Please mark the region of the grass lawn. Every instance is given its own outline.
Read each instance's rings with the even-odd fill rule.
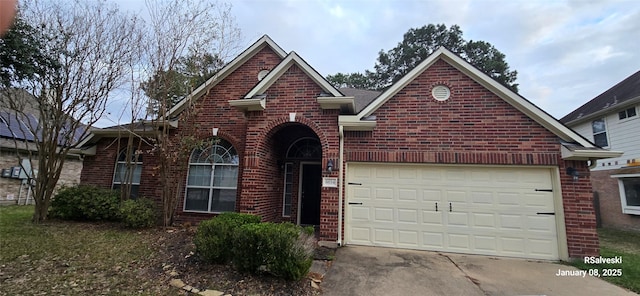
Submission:
[[[169,286],[169,280],[177,278],[196,288],[218,290],[236,296],[250,295],[287,296],[301,296],[316,295],[320,293],[310,286],[307,279],[295,282],[264,275],[241,274],[229,266],[207,264],[192,256],[195,249],[192,240],[195,229],[188,227],[176,227],[169,229],[128,230],[115,223],[85,223],[53,220],[37,225],[31,223],[34,206],[2,206],[0,210],[0,296],[27,295],[183,295],[187,292]]]
[[[155,254],[149,241],[155,230],[134,231],[122,229],[112,224],[82,223],[55,221],[34,225],[31,221],[34,206],[9,206],[0,208],[0,295],[154,295],[176,295],[177,290],[171,291],[158,275],[163,273],[161,263],[154,260]],[[149,281],[155,277],[159,281]]]
[[[617,285],[628,289],[640,294],[640,233],[636,232],[616,230],[612,229],[599,229],[598,232],[600,238],[601,256],[605,258],[612,258],[616,256],[621,256],[623,261],[622,264],[589,264],[579,261],[572,263],[575,267],[585,270],[594,269],[598,269],[602,275],[602,269],[621,269],[622,276],[614,276],[600,277],[603,279]]]

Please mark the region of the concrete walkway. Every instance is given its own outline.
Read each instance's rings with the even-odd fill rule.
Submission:
[[[638,295],[599,279],[591,277],[556,276],[558,270],[569,271],[578,270],[572,267],[560,264],[519,259],[432,252],[356,246],[346,246],[338,249],[334,260],[321,285],[324,295],[407,295],[411,296],[426,295],[599,295]]]

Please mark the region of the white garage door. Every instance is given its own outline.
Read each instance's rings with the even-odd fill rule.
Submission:
[[[551,170],[546,168],[406,165],[394,164],[349,163],[347,170],[347,214],[345,242],[349,244],[392,247],[503,256],[545,259],[559,259],[551,175]]]

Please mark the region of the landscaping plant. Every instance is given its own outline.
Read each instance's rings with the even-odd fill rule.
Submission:
[[[223,264],[231,261],[232,255],[232,251],[231,242],[235,231],[242,225],[259,223],[261,219],[259,216],[248,214],[230,212],[228,213],[223,213],[209,220],[203,221],[199,224],[194,240],[196,251],[200,257],[209,262]]]
[[[53,217],[65,220],[105,221],[114,221],[118,220],[119,214],[120,199],[118,194],[111,190],[85,185],[62,188],[55,196],[51,204],[49,214]]]
[[[119,209],[120,219],[124,226],[130,228],[145,228],[154,226],[157,220],[157,216],[154,207],[153,201],[143,198],[132,200],[127,200],[123,202]]]

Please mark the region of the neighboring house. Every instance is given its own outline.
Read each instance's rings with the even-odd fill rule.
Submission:
[[[319,240],[340,244],[365,245],[555,260],[599,254],[599,250],[588,165],[589,160],[614,157],[622,154],[597,147],[519,95],[511,91],[446,49],[439,49],[399,81],[381,93],[350,89],[336,89],[294,52],[287,53],[265,35],[190,95],[196,100],[198,132],[193,135],[209,142],[209,146],[193,149],[187,169],[174,172],[177,182],[184,182],[186,188],[177,208],[178,222],[196,222],[227,210],[257,214],[265,221],[286,221],[319,227]],[[110,188],[118,185],[121,150],[114,143],[121,130],[117,127],[95,131],[83,145],[96,147],[96,156],[86,156],[81,182]],[[160,192],[154,172],[157,163],[152,153],[145,153],[139,163],[141,173],[132,182],[141,196],[158,197]],[[176,133],[191,126],[184,118],[186,105],[183,101],[171,110],[171,120]]]
[[[34,173],[38,170],[37,151],[34,142],[37,136],[32,133],[30,127],[38,126],[39,117],[37,110],[29,110],[22,114],[10,109],[0,99],[0,168],[2,172],[0,179],[0,205],[4,205],[33,203],[33,193],[28,182],[33,182],[29,177],[35,177]],[[64,164],[57,186],[66,185],[70,186],[79,184],[82,167],[82,156],[78,153],[69,155]],[[29,151],[35,152],[35,157],[31,164],[28,160]],[[24,97],[33,99],[30,95]]]
[[[602,226],[640,230],[640,70],[570,113],[560,120],[580,134],[593,141],[596,145],[613,150],[624,151],[623,156],[596,161],[591,169],[592,184],[599,206],[599,214]]]

